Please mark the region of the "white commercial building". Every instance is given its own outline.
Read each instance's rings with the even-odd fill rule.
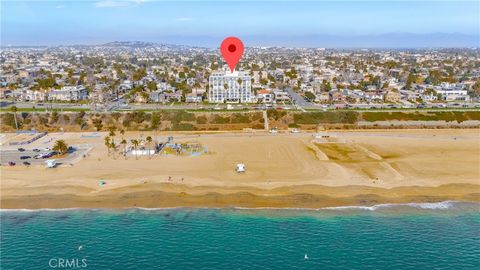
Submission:
[[[437,94],[440,94],[443,99],[447,101],[451,101],[460,100],[468,101],[469,99],[468,92],[467,90],[459,89],[438,89],[440,90],[436,90]]]
[[[216,72],[211,74],[209,78],[209,87],[208,98],[209,102],[213,103],[226,102],[242,102],[240,103],[249,102],[254,102],[255,99],[251,89],[251,76],[247,72],[235,71],[232,73],[228,71],[223,72]]]
[[[462,84],[453,84],[445,82],[442,82],[440,86],[434,87],[434,89],[438,95],[439,93],[443,99],[443,100],[450,101],[460,100],[467,101],[469,100],[468,91],[464,89],[464,85]]]
[[[46,93],[42,91],[31,90],[26,88],[21,88],[23,89],[17,89],[13,90],[12,94],[17,100],[26,101],[45,101],[46,99]]]
[[[75,101],[84,100],[88,99],[88,91],[85,87],[81,86],[65,86],[58,90],[51,90],[48,94],[48,99],[50,100],[71,101]]]

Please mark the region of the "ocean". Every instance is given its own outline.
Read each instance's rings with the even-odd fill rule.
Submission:
[[[0,269],[7,269],[340,269],[480,269],[480,204],[448,201],[439,203],[391,205],[379,205],[371,207],[343,207],[316,209],[195,209],[190,208],[105,210],[101,209],[26,210],[1,210],[1,222]]]

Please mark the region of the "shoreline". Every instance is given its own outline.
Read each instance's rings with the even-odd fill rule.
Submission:
[[[291,191],[278,193],[281,188],[269,190],[253,189],[249,191],[234,192],[222,191],[211,192],[213,191],[200,192],[195,189],[173,192],[171,188],[178,189],[186,188],[185,186],[171,187],[169,191],[160,186],[147,185],[135,191],[124,188],[103,191],[99,193],[90,194],[85,192],[80,192],[74,195],[70,193],[58,194],[50,194],[8,195],[1,198],[1,210],[16,209],[63,209],[67,208],[76,209],[118,209],[141,208],[149,209],[168,208],[206,208],[221,209],[236,208],[259,209],[318,209],[336,207],[370,207],[383,204],[410,204],[437,203],[447,201],[452,201],[480,203],[480,185],[466,184],[449,184],[436,187],[421,187],[417,186],[386,189],[363,186],[345,186],[339,187],[317,186],[302,186],[290,187]],[[300,192],[308,188],[310,192]],[[201,187],[207,191],[209,187]]]
[[[186,209],[195,210],[253,210],[266,211],[270,210],[303,211],[341,210],[353,209],[374,211],[381,208],[398,207],[404,207],[402,206],[428,210],[449,209],[454,204],[466,203],[471,204],[478,204],[480,207],[480,202],[449,200],[444,201],[419,203],[415,202],[407,203],[390,203],[376,204],[368,206],[358,205],[351,205],[330,207],[312,208],[286,207],[282,208],[274,207],[235,207],[237,206],[229,207],[184,207],[180,206],[176,207],[157,207],[153,208],[137,207],[113,208],[82,208],[78,207],[72,208],[0,208],[0,213],[17,212],[53,212],[85,210],[100,211],[108,210],[117,211],[135,210],[150,211],[175,210],[188,210]]]

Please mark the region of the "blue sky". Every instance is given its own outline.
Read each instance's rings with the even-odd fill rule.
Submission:
[[[1,0],[1,45],[45,45],[68,44],[95,44],[112,41],[136,40],[194,45],[211,45],[223,37],[233,35],[243,38],[255,45],[273,45],[277,41],[283,44],[299,36],[308,41],[308,36],[323,35],[331,35],[347,37],[362,35],[378,35],[388,33],[457,33],[478,36],[480,24],[480,5],[478,1],[461,2],[457,1],[308,1],[304,2],[292,1],[192,1],[184,2],[172,1],[136,0],[124,1],[110,0],[88,1],[9,1]]]

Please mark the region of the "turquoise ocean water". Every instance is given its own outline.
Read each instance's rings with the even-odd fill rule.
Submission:
[[[1,269],[480,269],[480,204],[455,202],[444,202],[430,204],[382,205],[371,207],[347,207],[315,210],[192,209],[188,208],[170,209],[80,210],[1,211]]]

